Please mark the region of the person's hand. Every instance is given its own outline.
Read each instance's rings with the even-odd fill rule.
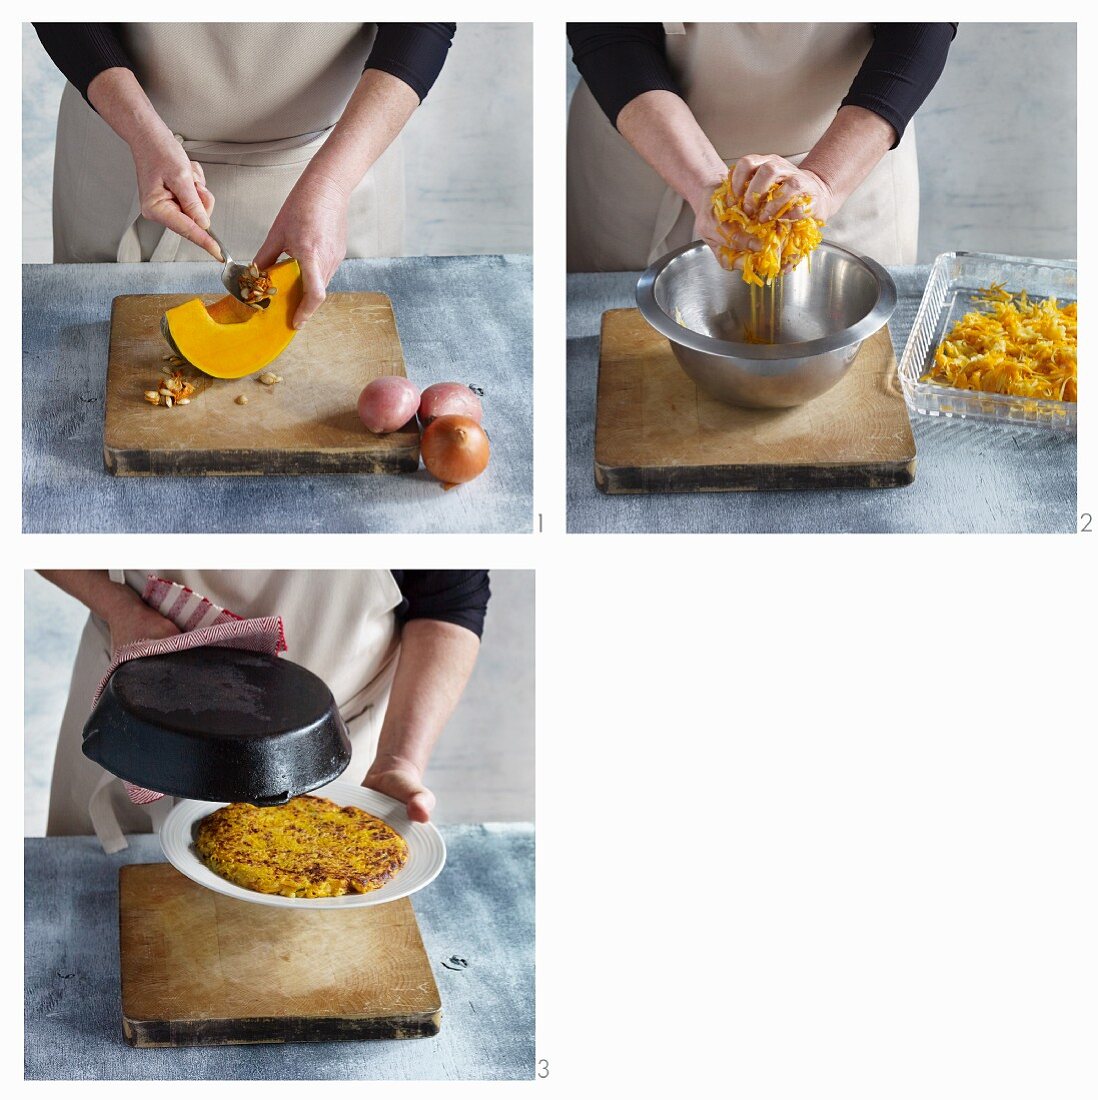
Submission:
[[[727,248],[737,253],[760,250],[759,240],[737,228],[731,229],[717,220],[713,209],[712,194],[725,182],[723,177],[704,186],[691,203],[695,214],[694,237],[707,244],[722,267],[728,270],[741,270],[744,263],[742,255],[731,263],[723,250]]]
[[[294,328],[301,328],[325,300],[327,285],[346,254],[348,195],[341,187],[322,177],[309,175],[307,170],[287,198],[253,262],[263,271],[275,263],[283,252],[297,260],[302,272],[304,295],[292,321]]]
[[[420,772],[408,762],[395,757],[385,758],[377,757],[373,762],[361,785],[389,796],[405,804],[408,817],[413,821],[425,823],[430,820],[430,814],[436,803],[435,795],[423,784]]]
[[[732,173],[732,191],[740,198],[743,211],[757,222],[772,221],[790,202],[806,195],[811,201],[807,210],[804,204],[794,205],[782,215],[781,220],[796,221],[810,215],[824,223],[838,210],[838,204],[828,184],[815,172],[801,168],[777,155],[759,155],[749,154],[738,159]],[[767,192],[775,184],[779,185],[772,199],[764,201]]]
[[[133,598],[120,601],[107,620],[110,631],[112,657],[125,646],[140,640],[168,638],[181,633],[176,625],[143,602],[136,594],[132,592]]]
[[[209,252],[214,259],[222,260],[220,249],[206,231],[210,226],[209,215],[214,205],[214,197],[206,186],[204,172],[200,164],[191,161],[176,139],[165,127],[163,132],[145,133],[131,145],[137,176],[142,216],[171,230]]]
[[[721,248],[725,246],[740,248],[752,247],[748,243],[734,244],[729,241],[714,214],[712,196],[724,181],[724,176],[705,183],[691,198],[690,204],[695,214],[694,239],[700,240],[709,246],[722,267],[731,270],[728,260],[722,255]],[[743,237],[746,243],[750,238]]]

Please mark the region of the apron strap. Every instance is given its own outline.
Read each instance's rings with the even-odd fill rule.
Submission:
[[[116,780],[116,776],[105,771],[93,791],[89,801],[89,813],[93,827],[104,851],[108,854],[113,854],[128,848],[128,844],[121,829],[111,801],[111,786]]]
[[[114,854],[129,847],[124,835],[112,802],[112,792],[117,789],[112,785],[122,782],[110,772],[103,772],[89,800],[89,813],[95,833],[105,853]],[[137,807],[148,814],[152,827],[152,832],[158,835],[176,800],[168,795],[151,802]]]

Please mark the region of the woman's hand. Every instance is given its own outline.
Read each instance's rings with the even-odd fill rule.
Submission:
[[[729,240],[715,216],[713,209],[712,195],[723,182],[725,177],[723,176],[707,182],[690,197],[690,204],[695,214],[694,238],[701,240],[710,247],[721,266],[730,270],[731,266],[720,250],[724,246],[730,246],[740,250],[758,246],[749,238],[737,233],[733,240]]]
[[[379,757],[375,759],[361,785],[391,797],[404,804],[410,820],[427,823],[436,801],[432,792],[423,785],[420,771],[409,762],[396,757]]]
[[[782,220],[795,221],[810,215],[824,223],[838,210],[839,205],[829,185],[817,173],[797,166],[777,155],[758,155],[750,154],[738,158],[732,173],[732,190],[740,198],[744,212],[758,222],[772,221],[790,201],[806,196],[811,200],[808,208],[801,204],[792,207],[782,215]],[[775,183],[779,187],[771,200],[764,201],[766,193]]]
[[[812,217],[825,221],[838,206],[828,184],[812,171],[800,168],[780,156],[748,154],[738,159],[734,167],[731,178],[733,192],[740,199],[743,211],[759,223],[770,221],[781,214],[781,220],[795,221],[808,215],[804,204],[796,205],[782,212],[790,201],[806,196],[812,201],[808,204]],[[713,214],[711,198],[704,202],[724,180],[719,180],[709,191],[707,196],[700,195],[693,205],[696,213],[695,234],[710,246],[722,266],[729,270],[741,270],[744,266],[744,252],[758,252],[762,246],[757,239],[741,230],[722,226]],[[740,254],[731,264],[721,250],[721,245]],[[766,193],[773,184],[778,184],[778,189],[771,200],[764,201]],[[786,266],[783,273],[792,269]]]
[[[116,655],[125,646],[137,641],[173,637],[181,632],[173,622],[161,615],[146,604],[131,590],[133,600],[118,601],[118,605],[107,620],[110,631],[112,656]]]
[[[292,321],[294,328],[301,328],[325,300],[327,286],[346,253],[349,194],[335,182],[307,169],[286,199],[254,261],[261,270],[268,270],[284,252],[298,261],[302,271],[304,295]]]
[[[203,168],[189,159],[172,132],[159,116],[131,69],[113,66],[97,74],[88,85],[87,96],[91,105],[128,146],[135,164],[142,216],[171,230],[209,252],[214,259],[221,259],[219,248],[207,232],[215,199],[206,187]]]
[[[171,637],[181,632],[174,623],[149,607],[134,590],[124,583],[111,581],[107,570],[41,570],[42,576],[82,603],[95,615],[107,623],[110,633],[112,657],[124,646],[136,641]]]
[[[220,249],[207,232],[215,198],[206,186],[204,172],[200,164],[191,161],[173,135],[164,126],[163,131],[143,134],[131,146],[137,176],[142,216],[171,230],[209,252],[214,259],[222,260]]]

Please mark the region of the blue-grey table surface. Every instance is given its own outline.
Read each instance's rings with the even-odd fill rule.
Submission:
[[[419,382],[457,380],[485,389],[485,422],[492,439],[493,461],[480,479],[448,493],[422,469],[417,474],[292,477],[114,477],[105,472],[102,458],[104,395],[112,298],[125,293],[215,293],[219,285],[213,263],[23,265],[23,529],[29,532],[525,532],[532,529],[532,289],[530,256],[465,256],[346,260],[330,284],[331,291],[376,290],[392,298],[409,377]]]
[[[1076,444],[1074,435],[949,418],[911,415],[917,450],[917,469],[914,484],[900,489],[748,492],[606,496],[596,488],[592,471],[600,320],[604,310],[635,306],[634,290],[639,273],[628,273],[576,274],[568,276],[568,472],[568,530],[572,532],[799,532],[1073,532],[1076,528]],[[930,265],[891,267],[899,301],[889,326],[898,361],[901,356],[930,271]]]
[[[127,1046],[121,1032],[118,926],[118,869],[122,864],[164,861],[158,841],[153,835],[131,836],[129,850],[105,856],[94,837],[26,838],[25,843],[25,1076],[29,1079],[247,1079],[270,1080],[530,1079],[534,1071],[534,828],[521,824],[441,826],[448,850],[447,868],[412,900],[443,1003],[442,1028],[436,1037],[408,1040],[142,1049]],[[442,964],[454,955],[468,962],[465,969],[450,969]]]

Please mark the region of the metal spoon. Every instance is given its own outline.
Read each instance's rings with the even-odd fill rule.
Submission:
[[[223,243],[210,228],[206,231],[219,247],[224,262],[221,274],[221,281],[231,295],[241,302],[247,304],[241,293],[239,280],[242,273],[248,271],[248,265],[241,265],[234,261]]]

